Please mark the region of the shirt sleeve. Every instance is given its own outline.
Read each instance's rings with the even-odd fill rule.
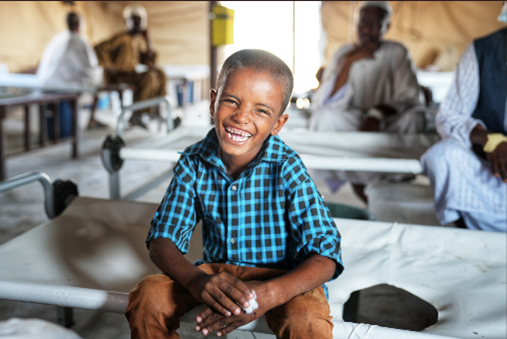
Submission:
[[[470,133],[477,124],[485,125],[480,121],[471,117],[477,104],[479,93],[479,74],[477,60],[473,44],[470,44],[463,54],[455,71],[453,83],[452,83],[444,100],[441,104],[437,113],[436,118],[437,131],[443,139],[453,138],[467,147],[471,147]]]
[[[338,49],[330,59],[328,64],[324,69],[322,79],[319,87],[313,96],[312,100],[313,102],[314,110],[317,110],[324,105],[340,102],[342,100],[346,97],[347,89],[350,90],[350,86],[344,85],[330,98],[329,94],[332,90],[337,77],[341,71],[345,59],[345,55],[352,50],[353,46],[351,43]]]
[[[194,171],[188,166],[188,162],[180,160],[175,168],[175,174],[155,215],[151,223],[151,227],[146,242],[148,247],[151,240],[159,238],[166,238],[171,240],[176,246],[181,253],[186,254],[188,251],[192,234],[198,221],[199,222],[195,208],[195,192],[191,183]]]
[[[316,253],[322,256],[330,258],[336,262],[336,270],[331,280],[336,279],[340,275],[344,268],[341,253],[341,237],[328,208],[325,206],[324,202],[313,181],[307,173],[300,159],[291,165],[290,176],[293,179],[288,184],[293,189],[290,189],[288,215],[292,240],[295,245],[295,256],[298,261],[304,260],[312,253]]]
[[[394,95],[392,101],[386,103],[394,108],[399,112],[404,111],[410,107],[420,105],[419,94],[420,89],[415,71],[415,67],[409,52],[406,48],[397,48],[398,54],[397,61],[395,67],[393,76],[394,86]]]

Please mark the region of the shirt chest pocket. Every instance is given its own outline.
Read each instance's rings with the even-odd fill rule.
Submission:
[[[199,195],[196,202],[196,210],[198,210],[200,215],[199,215],[203,222],[209,225],[216,225],[221,223],[221,218],[217,215],[217,211],[214,206],[214,201],[205,201],[206,197]]]

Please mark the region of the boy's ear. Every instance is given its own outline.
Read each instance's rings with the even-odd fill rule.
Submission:
[[[288,120],[289,119],[289,115],[287,114],[281,114],[278,118],[272,130],[271,131],[271,135],[273,136],[277,135],[282,128]]]
[[[215,89],[211,89],[210,92],[210,113],[209,113],[212,118],[216,117],[215,116],[215,104],[217,97],[217,92]]]

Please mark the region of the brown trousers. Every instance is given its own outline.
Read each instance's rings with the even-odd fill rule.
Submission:
[[[126,316],[130,324],[131,334],[132,339],[142,338],[159,339],[180,338],[176,331],[180,325],[178,318],[185,314],[199,304],[184,287],[164,274],[145,277],[130,293]],[[306,338],[332,339],[333,324],[331,319],[329,306],[322,286],[295,297],[285,304],[268,311],[265,315],[268,325],[277,337],[285,339]],[[269,280],[282,275],[287,271],[223,264],[203,264],[198,267],[208,274],[226,272],[245,281],[255,280],[262,281]]]

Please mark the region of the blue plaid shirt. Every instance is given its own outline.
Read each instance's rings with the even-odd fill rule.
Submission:
[[[313,252],[332,259],[337,263],[333,280],[343,271],[340,246],[341,240],[339,232],[322,198],[299,156],[277,136],[269,136],[258,155],[247,167],[236,180],[229,176],[219,155],[219,144],[214,127],[203,140],[185,149],[174,170],[174,177],[153,219],[147,241],[161,237],[170,239],[183,254],[187,253],[195,225],[202,219],[203,225],[203,258],[194,264],[223,263],[237,265],[290,270],[306,259],[309,254]]]

